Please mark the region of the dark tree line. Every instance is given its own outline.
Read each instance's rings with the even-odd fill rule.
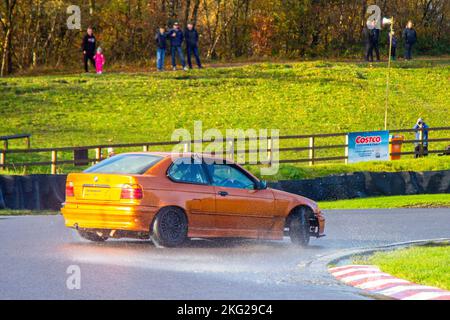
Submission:
[[[367,5],[376,4],[381,8],[383,16],[395,16],[398,34],[409,19],[413,20],[419,35],[418,51],[429,54],[449,53],[450,49],[450,1],[446,0],[289,0],[101,0],[0,0],[0,39],[1,75],[10,74],[13,70],[33,68],[41,65],[62,68],[79,62],[81,37],[84,31],[68,29],[66,23],[68,16],[66,10],[69,5],[78,5],[81,9],[81,22],[83,30],[89,25],[93,26],[100,44],[104,49],[109,61],[128,62],[146,62],[153,57],[154,46],[153,35],[159,25],[171,25],[175,20],[184,25],[189,21],[196,25],[201,35],[202,54],[209,58],[230,59],[238,57],[269,56],[302,57],[348,56],[357,54],[361,49],[362,29],[367,18]]]

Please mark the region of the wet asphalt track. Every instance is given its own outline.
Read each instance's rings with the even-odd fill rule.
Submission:
[[[404,209],[400,210],[354,211],[326,211],[327,225],[326,238],[312,240],[309,248],[305,249],[293,247],[288,240],[275,242],[242,240],[224,241],[192,240],[182,248],[170,249],[157,249],[150,242],[140,241],[115,240],[100,244],[91,243],[80,239],[75,231],[64,228],[62,216],[0,217],[0,299],[367,299],[356,290],[337,283],[332,277],[304,264],[321,256],[338,252],[343,249],[375,246],[410,240],[450,237],[450,209]],[[78,265],[81,269],[81,290],[68,290],[66,286],[66,270],[71,265]]]

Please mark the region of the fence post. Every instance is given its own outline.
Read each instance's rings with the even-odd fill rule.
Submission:
[[[98,148],[94,149],[96,150],[96,155],[95,159],[96,159],[95,163],[97,163],[101,161],[102,159],[102,148]]]
[[[4,141],[4,150],[8,150],[9,144],[7,139],[5,140]]]
[[[53,150],[51,153],[51,174],[54,175],[56,174],[57,166],[57,151]]]
[[[149,150],[149,146],[148,145],[144,145],[143,148],[143,152],[148,152]]]
[[[345,160],[345,164],[348,164],[349,148],[348,149],[349,142],[349,138],[348,133],[345,137],[345,145],[346,143],[345,151],[345,155],[346,159]]]
[[[315,156],[315,137],[313,136],[312,135],[309,139],[309,165],[312,166],[314,165],[315,161],[314,162]]]
[[[419,153],[420,157],[424,157],[424,139],[423,141],[424,134],[423,130],[424,128],[422,127],[418,130],[420,130],[419,135],[420,139],[418,140],[420,140],[419,149]]]
[[[229,160],[234,161],[235,143],[234,138],[230,140],[227,139],[226,148],[226,156]]]
[[[273,160],[273,155],[272,151],[273,145],[273,137],[270,137],[268,140],[267,154],[268,158],[269,165],[271,165]]]
[[[189,153],[191,150],[191,142],[185,142],[184,147],[184,153]]]
[[[2,150],[0,154],[0,166],[3,170],[5,168],[6,158],[6,150]]]
[[[30,149],[31,148],[31,144],[30,137],[26,137],[27,147],[27,149]]]

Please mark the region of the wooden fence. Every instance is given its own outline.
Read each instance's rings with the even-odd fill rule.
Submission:
[[[143,151],[160,151],[158,148],[176,145],[181,143],[176,141],[164,142],[152,142],[121,144],[110,144],[94,145],[71,147],[47,148],[29,149],[4,149],[0,150],[0,169],[43,166],[50,166],[50,173],[56,174],[58,165],[68,164],[73,165],[80,165],[79,159],[75,159],[75,154],[80,151],[86,154],[91,150],[95,150],[95,157],[83,159],[83,164],[94,163],[104,160],[103,150],[110,148],[139,148]],[[304,142],[308,142],[306,146],[299,146],[279,148],[276,150],[272,148],[274,138],[270,137],[267,140],[267,159],[258,164],[270,164],[273,158],[273,152],[279,152],[280,156],[279,163],[306,163],[313,165],[319,162],[334,161],[347,161],[348,143],[325,145],[319,145],[320,139],[327,139],[337,137],[346,137],[349,133],[329,133],[325,134],[279,136],[278,138],[280,142],[284,140],[295,140]],[[9,155],[18,154],[37,154],[40,153],[50,153],[50,161],[28,161],[24,162],[8,161]],[[234,155],[257,153],[261,150],[247,148],[244,150],[235,150],[235,142],[242,140],[255,140],[255,138],[245,139],[232,138],[231,143],[231,147]],[[321,150],[332,150],[341,149],[343,156],[317,156],[317,152]],[[207,141],[191,140],[193,141],[181,141],[185,144],[184,151],[192,151],[192,146],[198,143],[205,143],[212,142],[211,140]],[[281,154],[285,153],[290,155],[303,151],[308,151],[308,157],[300,157],[281,159]],[[430,146],[437,143],[441,143],[450,142],[450,134],[447,138],[429,138],[428,142]],[[390,134],[411,133],[417,132],[413,129],[399,129],[395,130],[389,130]],[[446,132],[450,131],[450,127],[438,127],[426,129],[430,132],[444,131]],[[407,139],[399,143],[408,144],[418,144],[423,146],[423,140],[411,140]],[[71,159],[58,159],[58,155],[64,152],[72,152],[73,155]],[[391,153],[391,156],[415,155],[415,151],[403,151],[399,153]],[[432,149],[428,150],[428,154],[439,154],[447,151],[443,148],[441,149]],[[394,141],[390,144],[398,144],[399,142]]]

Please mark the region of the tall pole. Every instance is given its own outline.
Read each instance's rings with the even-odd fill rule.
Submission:
[[[385,118],[384,125],[386,131],[387,129],[388,114],[389,100],[389,88],[390,78],[391,62],[392,48],[392,44],[394,28],[394,19],[392,16],[391,20],[390,29],[389,40],[390,38],[389,49],[388,70],[387,76],[386,87],[386,91],[385,112]]]

